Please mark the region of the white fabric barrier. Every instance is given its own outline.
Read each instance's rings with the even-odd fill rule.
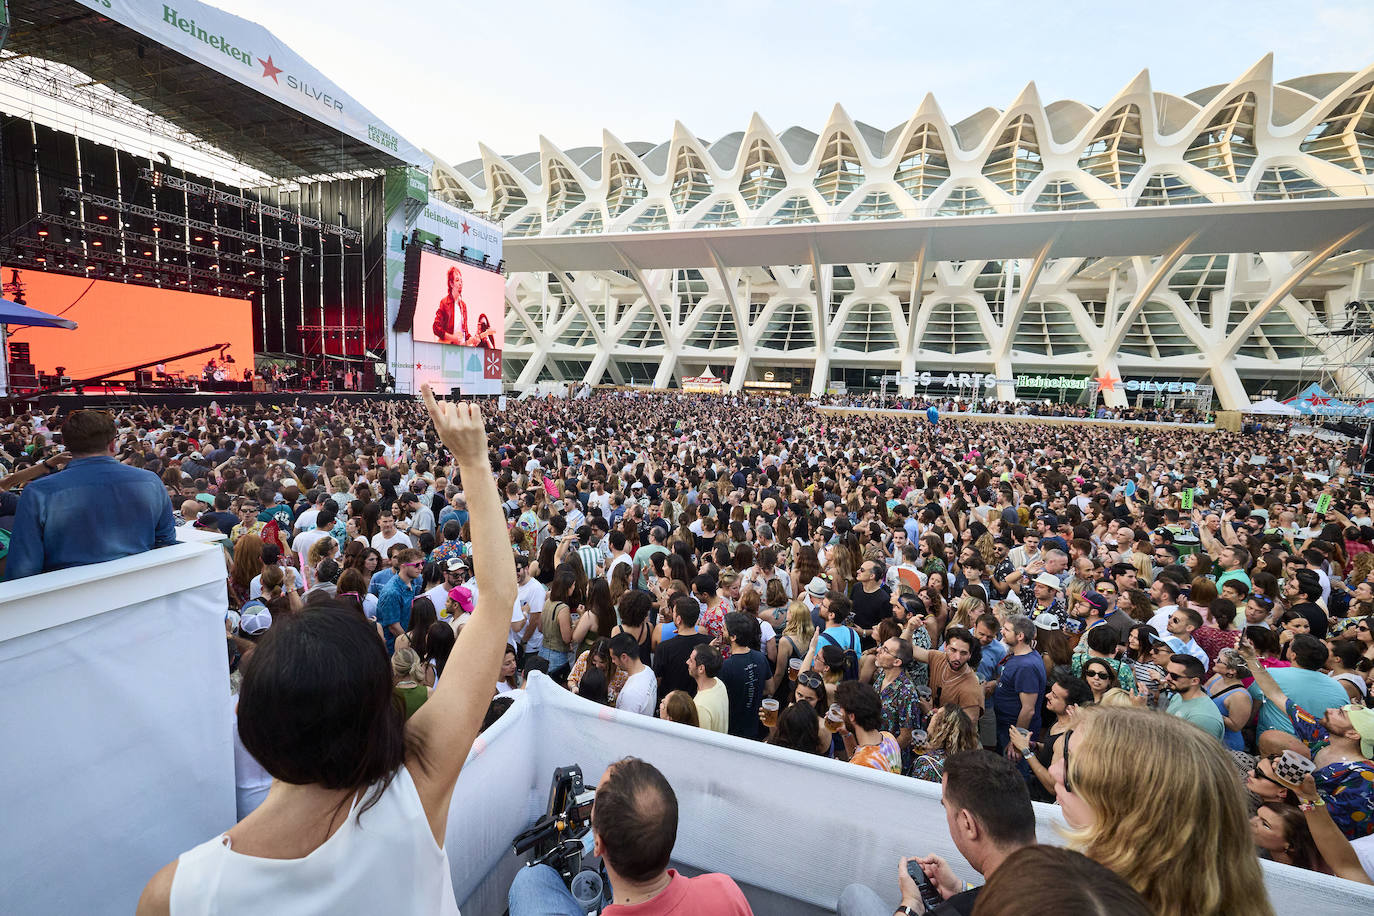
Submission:
[[[49,573],[0,585],[0,772],[7,782],[0,803],[0,910],[18,915],[132,913],[143,886],[162,865],[235,822],[233,752],[225,715],[228,676],[223,624],[226,597],[224,552],[202,543],[182,543],[119,560]]]
[[[457,900],[468,901],[465,916],[501,913],[488,891],[481,910],[471,904],[485,877],[508,858],[511,840],[543,813],[554,768],[578,763],[592,786],[608,764],[627,755],[643,758],[663,771],[678,796],[680,815],[674,860],[822,907],[832,908],[845,884],[865,883],[896,904],[896,865],[902,855],[936,853],[948,859],[961,878],[978,879],[950,841],[937,784],[892,775],[598,706],[576,697],[543,676],[534,676],[525,694],[474,747],[455,790],[446,841]],[[1263,872],[1277,914],[1321,912],[1324,916],[1365,916],[1374,911],[1374,888],[1266,861]],[[1063,823],[1056,805],[1035,804],[1040,842],[1062,843],[1055,826]],[[811,851],[828,848],[833,855],[818,859]]]

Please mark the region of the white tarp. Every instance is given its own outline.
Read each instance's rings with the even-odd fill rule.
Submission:
[[[429,170],[433,161],[337,86],[263,26],[195,0],[80,0],[82,4],[247,86],[314,119],[397,157],[401,161]]]
[[[896,906],[896,865],[902,855],[936,853],[948,859],[959,876],[976,882],[977,876],[955,849],[948,833],[938,785],[607,708],[576,697],[537,674],[522,698],[476,744],[455,788],[446,841],[456,895],[466,916],[501,913],[510,841],[543,813],[554,768],[576,763],[592,786],[609,763],[624,756],[637,756],[659,767],[674,788],[681,809],[674,859],[688,866],[731,874],[737,881],[832,909],[843,887],[853,882],[867,883]],[[1292,867],[1262,862],[1267,887],[1277,915],[1365,916],[1374,911],[1374,888]],[[1055,824],[1063,823],[1056,805],[1035,804],[1041,842],[1061,843]],[[818,845],[844,853],[822,861],[802,853]],[[492,884],[482,889],[483,880],[494,871]]]
[[[1300,411],[1290,405],[1271,398],[1266,398],[1260,401],[1252,403],[1243,409],[1242,413],[1253,414],[1296,416],[1300,415]]]
[[[143,886],[161,866],[235,823],[235,799],[232,736],[223,715],[228,701],[228,669],[224,635],[225,581],[224,553],[218,546],[184,543],[109,562],[57,571],[0,585],[0,768],[7,782],[0,806],[0,914],[132,914]]]

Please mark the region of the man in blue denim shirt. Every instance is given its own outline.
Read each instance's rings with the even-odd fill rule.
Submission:
[[[22,492],[13,528],[5,579],[12,580],[54,570],[112,560],[176,543],[172,504],[160,479],[153,473],[124,465],[115,459],[116,428],[112,416],[106,411],[77,410],[68,417],[62,428],[64,444],[73,456],[65,471],[30,482]]]

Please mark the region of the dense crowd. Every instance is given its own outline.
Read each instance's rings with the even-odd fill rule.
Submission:
[[[1224,914],[1269,912],[1259,858],[1370,883],[1374,860],[1374,713],[1368,704],[1374,656],[1374,525],[1370,501],[1334,444],[1273,429],[1238,433],[1192,428],[838,414],[790,399],[634,394],[487,404],[485,460],[459,461],[420,402],[131,410],[114,415],[108,450],[98,452],[92,419],[21,415],[0,440],[15,485],[9,579],[168,542],[168,525],[198,528],[226,550],[227,647],[233,689],[251,680],[257,650],[305,627],[313,608],[347,609],[385,645],[395,702],[409,720],[446,695],[465,632],[490,621],[477,610],[484,594],[510,605],[503,660],[480,700],[493,720],[536,669],[595,703],[943,785],[953,840],[989,883],[979,907],[939,857],[915,858],[945,901],[936,912],[993,912],[995,875],[1008,862],[1097,877],[1104,893],[1122,879],[1120,912]],[[152,472],[170,500],[149,509],[153,524],[104,506],[81,517],[75,542],[60,535],[62,478],[96,481],[99,463]],[[1079,860],[1036,860],[1030,800],[1060,804]],[[275,783],[247,737],[238,743],[240,816],[251,813]],[[890,899],[921,912],[917,884],[905,877],[898,888],[850,889],[840,912],[891,912]],[[473,497],[493,482],[499,504],[485,524]],[[513,582],[481,552],[484,537],[514,566]],[[1031,835],[999,814],[1023,800]]]

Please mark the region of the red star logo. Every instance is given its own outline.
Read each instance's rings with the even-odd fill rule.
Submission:
[[[1312,406],[1327,406],[1331,398],[1319,396],[1313,396],[1309,399]]]
[[[270,77],[279,84],[277,75],[284,71],[280,68],[275,66],[271,54],[265,61],[259,58],[259,62],[263,67],[263,78]]]
[[[469,234],[470,227],[465,218],[461,224],[461,229],[463,234]]]
[[[1100,391],[1115,391],[1116,384],[1122,380],[1119,378],[1114,378],[1109,372],[1100,377],[1093,379],[1098,383]]]

